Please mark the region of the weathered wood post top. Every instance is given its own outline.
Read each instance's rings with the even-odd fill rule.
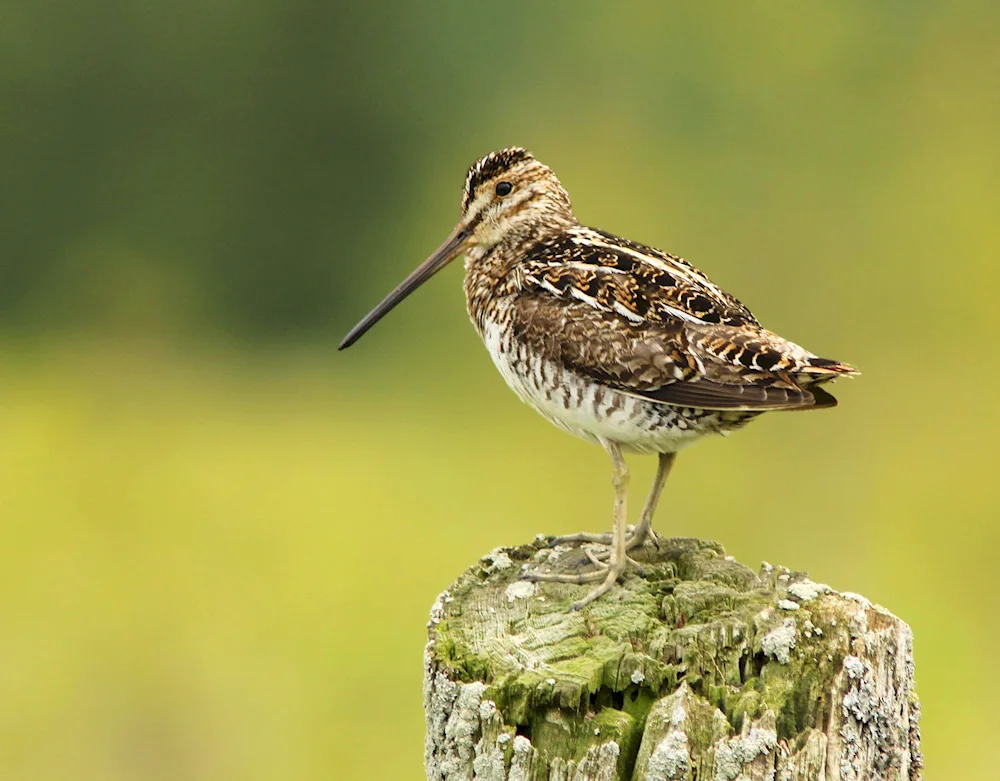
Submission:
[[[919,743],[919,705],[914,689],[913,637],[905,622],[856,594],[839,593],[798,573],[765,564],[758,574],[732,559],[717,542],[667,538],[636,552],[643,574],[632,569],[612,592],[576,613],[568,609],[589,587],[518,580],[523,566],[572,572],[587,561],[579,547],[551,547],[540,537],[531,545],[495,550],[463,574],[433,605],[425,663],[426,771],[430,781],[634,781],[768,779],[780,781],[919,781],[922,765]]]

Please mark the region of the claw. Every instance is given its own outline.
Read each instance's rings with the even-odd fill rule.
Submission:
[[[646,573],[645,569],[635,560],[628,556],[626,556],[626,562],[630,564],[635,567],[638,573],[641,577],[645,577]]]

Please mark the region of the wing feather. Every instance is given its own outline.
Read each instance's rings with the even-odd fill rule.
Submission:
[[[616,311],[567,296],[557,296],[544,287],[523,291],[515,300],[512,326],[518,335],[551,360],[613,388],[654,402],[703,409],[739,411],[790,410],[834,406],[835,398],[814,386],[837,375],[827,369],[817,377],[793,373],[798,365],[808,366],[809,352],[762,329],[750,329],[718,325],[707,326],[679,320],[668,322],[636,322]],[[772,365],[782,370],[765,370],[756,356],[766,356],[762,363],[771,364],[771,353],[779,355]]]
[[[645,398],[679,406],[716,410],[749,411],[804,409],[817,406],[813,392],[798,388],[773,387],[745,384],[723,384],[700,378],[689,382],[673,382],[653,391],[648,391],[638,394]]]
[[[578,226],[557,239],[543,242],[528,250],[523,270],[550,292],[568,292],[575,288],[599,300],[608,308],[626,309],[635,319],[663,322],[679,319],[697,323],[715,323],[733,325],[757,325],[755,318],[743,304],[720,288],[682,258],[596,230]]]

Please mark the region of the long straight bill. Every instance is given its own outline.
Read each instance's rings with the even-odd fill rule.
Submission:
[[[352,345],[384,316],[418,287],[429,279],[458,255],[462,250],[469,232],[460,225],[443,244],[425,261],[410,274],[350,331],[339,344],[338,350],[342,350]]]

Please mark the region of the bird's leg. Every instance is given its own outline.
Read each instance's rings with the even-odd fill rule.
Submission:
[[[651,525],[664,484],[670,472],[677,453],[659,453],[657,471],[638,523],[632,532],[627,537],[626,548],[630,551],[642,545],[647,537],[651,532]],[[613,535],[609,533],[598,534],[582,533],[577,533],[555,538],[550,545],[558,545],[573,542],[596,543],[611,546]],[[602,561],[610,557],[610,551],[604,551],[597,555],[598,559]],[[653,540],[655,544],[656,538],[654,532]]]
[[[676,457],[676,453],[659,453],[657,471],[639,521],[629,539],[627,548],[631,550],[642,545],[645,541],[646,536],[652,534],[653,543],[659,548],[656,538],[656,534],[652,532],[651,526],[664,484],[670,472]]]
[[[620,446],[614,442],[602,440],[602,444],[610,455],[613,465],[613,484],[615,489],[613,537],[610,558],[603,582],[585,597],[571,606],[572,610],[578,610],[608,592],[623,573],[628,563],[626,548],[627,495],[629,480],[629,470],[622,456]]]
[[[634,528],[633,532],[627,538],[626,548],[629,552],[643,545],[646,537],[650,535],[658,550],[659,546],[656,533],[651,530],[652,520],[666,479],[669,474],[677,453],[666,453],[659,456],[657,472],[653,482],[638,524]],[[605,550],[595,554],[588,552],[588,556],[593,562],[602,564],[610,558],[611,554],[610,550]],[[641,566],[632,559],[628,558],[629,562],[636,566],[641,575],[645,574]]]
[[[579,609],[608,591],[624,571],[629,561],[626,552],[626,531],[627,495],[629,479],[629,471],[617,443],[602,440],[602,444],[611,457],[613,465],[613,484],[615,488],[614,517],[614,528],[609,562],[594,572],[575,574],[541,573],[525,573],[521,578],[534,582],[553,582],[579,584],[604,581],[582,600],[572,605],[572,609]]]

